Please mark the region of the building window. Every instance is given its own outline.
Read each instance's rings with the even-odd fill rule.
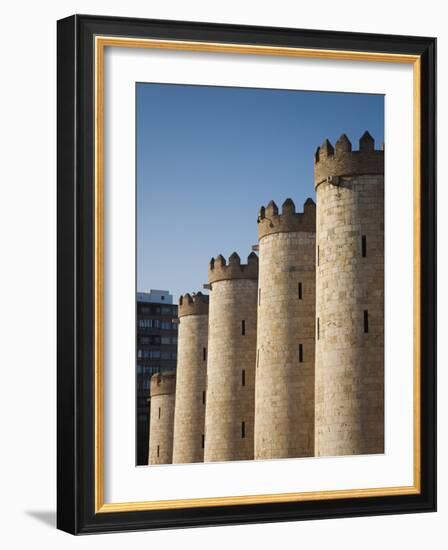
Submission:
[[[172,360],[177,360],[177,352],[172,352],[171,355]]]
[[[158,419],[162,418],[161,417],[161,407],[159,407],[158,410]]]
[[[206,435],[202,434],[201,441],[201,446],[203,450],[205,446],[205,436]]]
[[[241,437],[244,438],[245,438],[246,435],[245,430],[245,422],[243,421],[241,425]]]
[[[161,456],[160,455],[160,447],[161,446],[157,445],[157,457]]]
[[[261,288],[259,288],[258,293],[258,304],[260,307],[261,303]]]
[[[368,310],[364,310],[364,320],[363,318],[364,324],[364,333],[368,333],[369,331],[369,323],[368,314]]]
[[[170,343],[170,337],[164,336],[162,337],[161,338],[161,344],[164,345],[169,345]]]
[[[245,386],[246,384],[245,369],[243,369],[242,372],[242,386]]]
[[[317,266],[321,265],[320,264],[320,248],[318,244],[317,249]]]
[[[320,337],[320,320],[318,316],[317,321],[317,338],[319,341]]]
[[[301,300],[302,300],[302,282],[299,282],[298,285],[298,299]]]
[[[203,347],[203,361],[206,361],[207,359],[207,348],[205,347]]]
[[[245,320],[242,320],[241,327],[241,331],[242,335],[245,335]]]
[[[299,344],[299,362],[303,362],[303,344]]]
[[[205,389],[202,393],[202,402],[205,406],[206,400],[206,394]]]
[[[367,253],[367,250],[366,237],[364,234],[362,237],[362,257],[366,257]]]
[[[256,363],[257,363],[256,365],[258,369],[259,365],[260,351],[258,348],[257,353],[257,359]]]

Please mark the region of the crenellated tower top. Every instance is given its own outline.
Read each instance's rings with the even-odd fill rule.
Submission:
[[[209,310],[209,296],[205,295],[200,292],[191,294],[187,293],[179,298],[178,316],[179,318],[184,316],[193,315],[207,315]]]
[[[321,146],[317,148],[315,155],[314,170],[315,190],[321,183],[326,182],[337,184],[337,178],[346,176],[367,175],[380,175],[384,174],[384,149],[379,150],[375,148],[375,143],[373,138],[367,130],[361,137],[359,141],[359,150],[352,151],[352,144],[346,135],[342,134],[334,147],[327,138]]]
[[[209,264],[208,277],[209,283],[212,283],[223,280],[244,279],[258,279],[258,256],[253,252],[247,257],[247,264],[242,264],[239,256],[235,251],[229,258],[227,263],[224,257],[221,255],[211,259]]]
[[[316,232],[316,206],[313,200],[309,197],[304,204],[303,212],[296,212],[295,205],[290,197],[284,201],[281,214],[279,214],[279,209],[274,201],[270,201],[266,207],[262,206],[260,209],[258,219],[258,236],[259,240],[268,235],[287,232]]]
[[[156,373],[151,377],[150,388],[150,393],[151,397],[162,395],[170,395],[175,393],[176,383],[176,373],[173,371],[168,371],[170,372]]]

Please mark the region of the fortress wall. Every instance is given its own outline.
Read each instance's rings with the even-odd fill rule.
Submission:
[[[203,440],[205,432],[205,415],[207,360],[208,350],[208,297],[199,293],[193,297],[187,295],[180,298],[179,309],[178,357],[176,373],[177,377],[174,423],[173,456],[173,463],[187,463],[202,462],[204,458]],[[185,306],[191,299],[191,305]]]
[[[310,199],[305,206],[305,214],[296,214],[293,203],[285,202],[282,215],[278,215],[277,207],[273,202],[262,213],[259,228],[259,285],[255,417],[255,459],[262,459],[312,456],[314,452],[314,367],[315,345],[315,205]]]
[[[363,174],[364,171],[383,172],[383,151],[373,151],[373,140],[370,135],[364,135],[360,144],[360,151],[355,151],[357,165],[350,164],[351,144],[347,145],[342,135],[344,151],[340,152],[341,144],[333,152],[331,144],[324,144],[324,151],[319,149],[315,166],[317,201],[317,245],[316,312],[318,327],[318,336],[316,342],[316,422],[315,445],[317,456],[384,453],[384,177],[382,173]],[[339,166],[339,177],[332,178],[335,166]],[[367,159],[364,167],[362,162],[364,151]],[[344,176],[344,171],[352,174]]]
[[[174,414],[175,398],[176,377],[175,373],[169,373],[164,373],[154,374],[151,379],[150,431],[149,440],[149,464],[172,464]]]
[[[209,346],[207,372],[207,393],[205,431],[205,447],[204,458],[205,462],[253,459],[254,392],[255,358],[257,322],[256,314],[258,261],[256,255],[251,254],[248,265],[240,265],[238,255],[232,255],[228,265],[223,264],[220,256],[209,272],[209,280],[211,284],[209,316]]]

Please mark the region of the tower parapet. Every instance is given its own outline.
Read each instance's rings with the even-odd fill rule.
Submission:
[[[374,139],[367,130],[361,137],[359,141],[359,150],[352,150],[352,145],[346,134],[342,134],[336,143],[335,148],[327,138],[316,150],[314,164],[314,170],[315,190],[323,181],[329,181],[329,183],[337,184],[337,178],[341,177],[363,175],[380,175],[384,174],[384,150],[375,149],[375,144]]]
[[[208,277],[209,283],[215,283],[224,280],[247,279],[258,279],[258,256],[253,252],[247,257],[247,264],[242,264],[240,257],[236,252],[233,252],[229,258],[227,263],[225,258],[221,255],[211,259],[209,264]]]
[[[184,316],[191,315],[208,315],[209,303],[209,296],[199,292],[192,294],[188,293],[184,295],[180,296],[179,300],[178,315],[179,318]]]
[[[266,236],[277,233],[298,232],[315,232],[316,224],[316,206],[313,200],[309,198],[305,201],[303,212],[296,212],[295,203],[288,197],[282,205],[282,212],[280,213],[275,201],[270,201],[268,205],[260,208],[258,219],[258,236],[259,240]]]

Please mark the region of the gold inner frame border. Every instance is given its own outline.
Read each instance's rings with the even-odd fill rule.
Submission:
[[[94,483],[95,489],[94,505],[95,513],[102,513],[253,504],[325,500],[421,494],[421,388],[420,384],[421,352],[420,318],[421,312],[420,282],[421,278],[421,127],[421,56],[375,52],[365,52],[338,50],[314,49],[205,42],[96,36],[94,43],[95,69],[95,172],[94,176],[95,216],[95,266],[94,289],[95,298],[94,325],[95,329],[94,368],[95,423],[94,427],[95,449]],[[169,50],[278,56],[334,60],[399,63],[413,64],[413,249],[414,253],[413,276],[413,427],[413,485],[407,486],[253,495],[200,498],[174,500],[104,503],[104,55],[106,47],[137,48]]]

